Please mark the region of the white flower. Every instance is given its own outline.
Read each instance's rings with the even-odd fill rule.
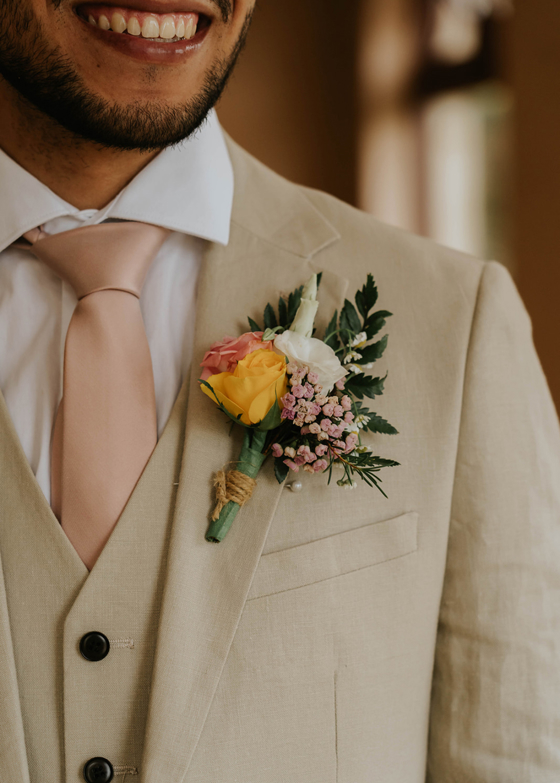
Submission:
[[[355,374],[363,374],[364,370],[359,366],[354,364],[351,364],[347,365],[347,370]]]
[[[366,332],[361,332],[352,340],[350,344],[352,348],[358,347],[362,347],[367,341],[367,336]]]
[[[338,481],[337,480],[337,485],[344,488],[349,490],[356,489],[357,487],[357,482],[346,478],[345,478]]]
[[[317,275],[315,274],[310,279],[304,287],[300,304],[295,317],[290,330],[306,337],[311,337],[313,331],[314,321],[319,304],[317,300]]]
[[[274,345],[277,352],[287,357],[290,362],[294,362],[301,366],[307,366],[311,372],[316,373],[319,377],[319,383],[323,388],[325,395],[333,388],[336,382],[347,375],[347,370],[343,368],[333,349],[320,340],[302,335],[289,330],[274,338]]]
[[[352,362],[354,362],[359,361],[362,357],[362,355],[356,351],[352,350],[344,357],[344,362],[342,362],[346,365]]]
[[[369,417],[363,414],[359,414],[355,419],[353,423],[354,423],[358,426],[357,427],[361,429],[366,426],[369,422],[371,417]]]

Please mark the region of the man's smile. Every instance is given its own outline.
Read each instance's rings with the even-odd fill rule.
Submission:
[[[144,9],[99,3],[83,3],[75,7],[76,16],[83,23],[94,29],[96,37],[117,49],[138,59],[160,62],[177,62],[177,56],[188,55],[202,43],[213,21],[210,16],[191,7],[179,11],[176,4],[171,11],[162,13],[160,2],[157,13],[141,0],[137,0],[136,5],[143,5]]]
[[[39,110],[77,137],[119,150],[140,150],[147,155],[190,136],[203,120],[220,95],[242,48],[251,22],[255,0],[0,0],[0,84],[5,80]]]
[[[180,13],[168,14],[150,13],[124,8],[115,8],[110,6],[95,4],[86,4],[78,7],[77,12],[82,19],[86,19],[92,25],[98,27],[102,30],[135,36],[140,36],[146,39],[158,40],[162,42],[168,41],[189,40],[196,36],[199,19],[199,14],[193,13]]]

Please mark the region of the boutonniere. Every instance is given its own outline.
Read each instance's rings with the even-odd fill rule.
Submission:
[[[343,476],[336,482],[340,487],[354,488],[357,477],[381,491],[379,472],[384,467],[398,466],[397,462],[374,455],[370,447],[362,444],[361,435],[365,430],[375,433],[396,434],[397,430],[380,416],[364,406],[364,397],[372,399],[382,394],[386,377],[373,377],[365,373],[384,353],[389,336],[374,340],[392,314],[383,310],[372,312],[379,297],[373,277],[368,275],[366,284],[355,294],[355,305],[347,299],[340,313],[334,313],[323,340],[314,337],[314,320],[319,304],[317,297],[321,276],[315,274],[306,285],[298,288],[286,299],[280,297],[277,314],[271,304],[266,305],[263,329],[249,317],[250,331],[237,338],[228,337],[210,347],[201,364],[203,371],[200,381],[202,389],[234,423],[245,428],[243,444],[235,469],[219,472],[215,480],[216,505],[206,539],[212,542],[222,541],[240,509],[251,497],[259,470],[267,457],[273,457],[275,475],[279,483],[284,482],[290,472],[326,473],[330,484],[335,467],[343,469]]]

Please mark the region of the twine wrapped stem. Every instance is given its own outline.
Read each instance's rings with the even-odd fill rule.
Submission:
[[[262,453],[266,439],[266,433],[256,430],[246,429],[243,445],[235,469],[226,472],[222,470],[217,475],[215,480],[216,498],[216,506],[212,517],[212,521],[205,536],[206,540],[215,543],[221,542],[229,530],[239,510],[251,497],[257,482],[256,477],[264,461],[266,455]]]

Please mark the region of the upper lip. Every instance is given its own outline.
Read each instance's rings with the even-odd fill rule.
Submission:
[[[183,14],[194,13],[212,18],[216,17],[219,12],[217,7],[211,2],[206,2],[203,0],[119,0],[116,2],[103,2],[100,0],[93,0],[91,3],[86,0],[77,0],[72,4],[76,8],[82,5],[90,4],[119,7],[148,13],[159,14]]]

